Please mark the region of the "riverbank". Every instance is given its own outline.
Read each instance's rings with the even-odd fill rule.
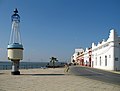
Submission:
[[[0,73],[0,91],[120,91],[120,86],[107,83],[99,81],[86,78],[85,78],[81,76],[77,76],[71,75],[68,73],[64,73],[64,68],[54,68],[56,69],[50,68],[46,68],[48,69],[36,69],[20,70],[21,74],[22,75],[11,75],[11,70],[1,70]]]

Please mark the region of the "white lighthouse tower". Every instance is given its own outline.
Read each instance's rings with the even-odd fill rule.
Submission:
[[[20,19],[20,15],[19,17],[17,7],[14,11],[14,14],[11,16],[12,24],[11,32],[10,39],[7,49],[8,49],[8,60],[11,60],[12,62],[12,70],[11,74],[14,75],[20,75],[19,66],[19,61],[23,59],[23,46],[21,41],[19,29],[21,29],[19,27]]]

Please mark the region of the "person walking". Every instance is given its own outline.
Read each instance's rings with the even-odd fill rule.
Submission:
[[[68,72],[69,70],[69,66],[66,62],[65,67],[65,68],[64,72]]]

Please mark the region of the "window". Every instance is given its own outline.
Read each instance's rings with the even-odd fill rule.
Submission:
[[[100,57],[100,67],[101,65],[101,55]]]
[[[73,58],[72,62],[74,63],[75,61]]]
[[[115,61],[118,61],[118,58],[116,56]]]
[[[96,58],[96,67],[97,65],[97,56]]]
[[[105,56],[105,66],[107,66],[107,56]]]
[[[80,55],[79,51],[77,54],[78,55]]]
[[[109,58],[111,58],[111,55],[109,55]]]

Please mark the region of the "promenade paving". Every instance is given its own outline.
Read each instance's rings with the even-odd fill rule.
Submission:
[[[21,74],[22,75],[14,76],[9,73],[11,72],[10,70],[4,71],[0,71],[0,91],[120,91],[120,86],[96,80],[83,77],[84,76],[78,76],[72,75],[68,72],[69,73],[64,73],[64,68],[57,68],[55,69],[35,69],[21,70]]]
[[[97,80],[108,83],[117,84],[115,85],[120,85],[120,76],[119,71],[117,72],[113,71],[109,71],[97,69],[88,67],[78,66],[72,66],[70,72],[71,74],[79,76],[82,76],[86,78]]]

